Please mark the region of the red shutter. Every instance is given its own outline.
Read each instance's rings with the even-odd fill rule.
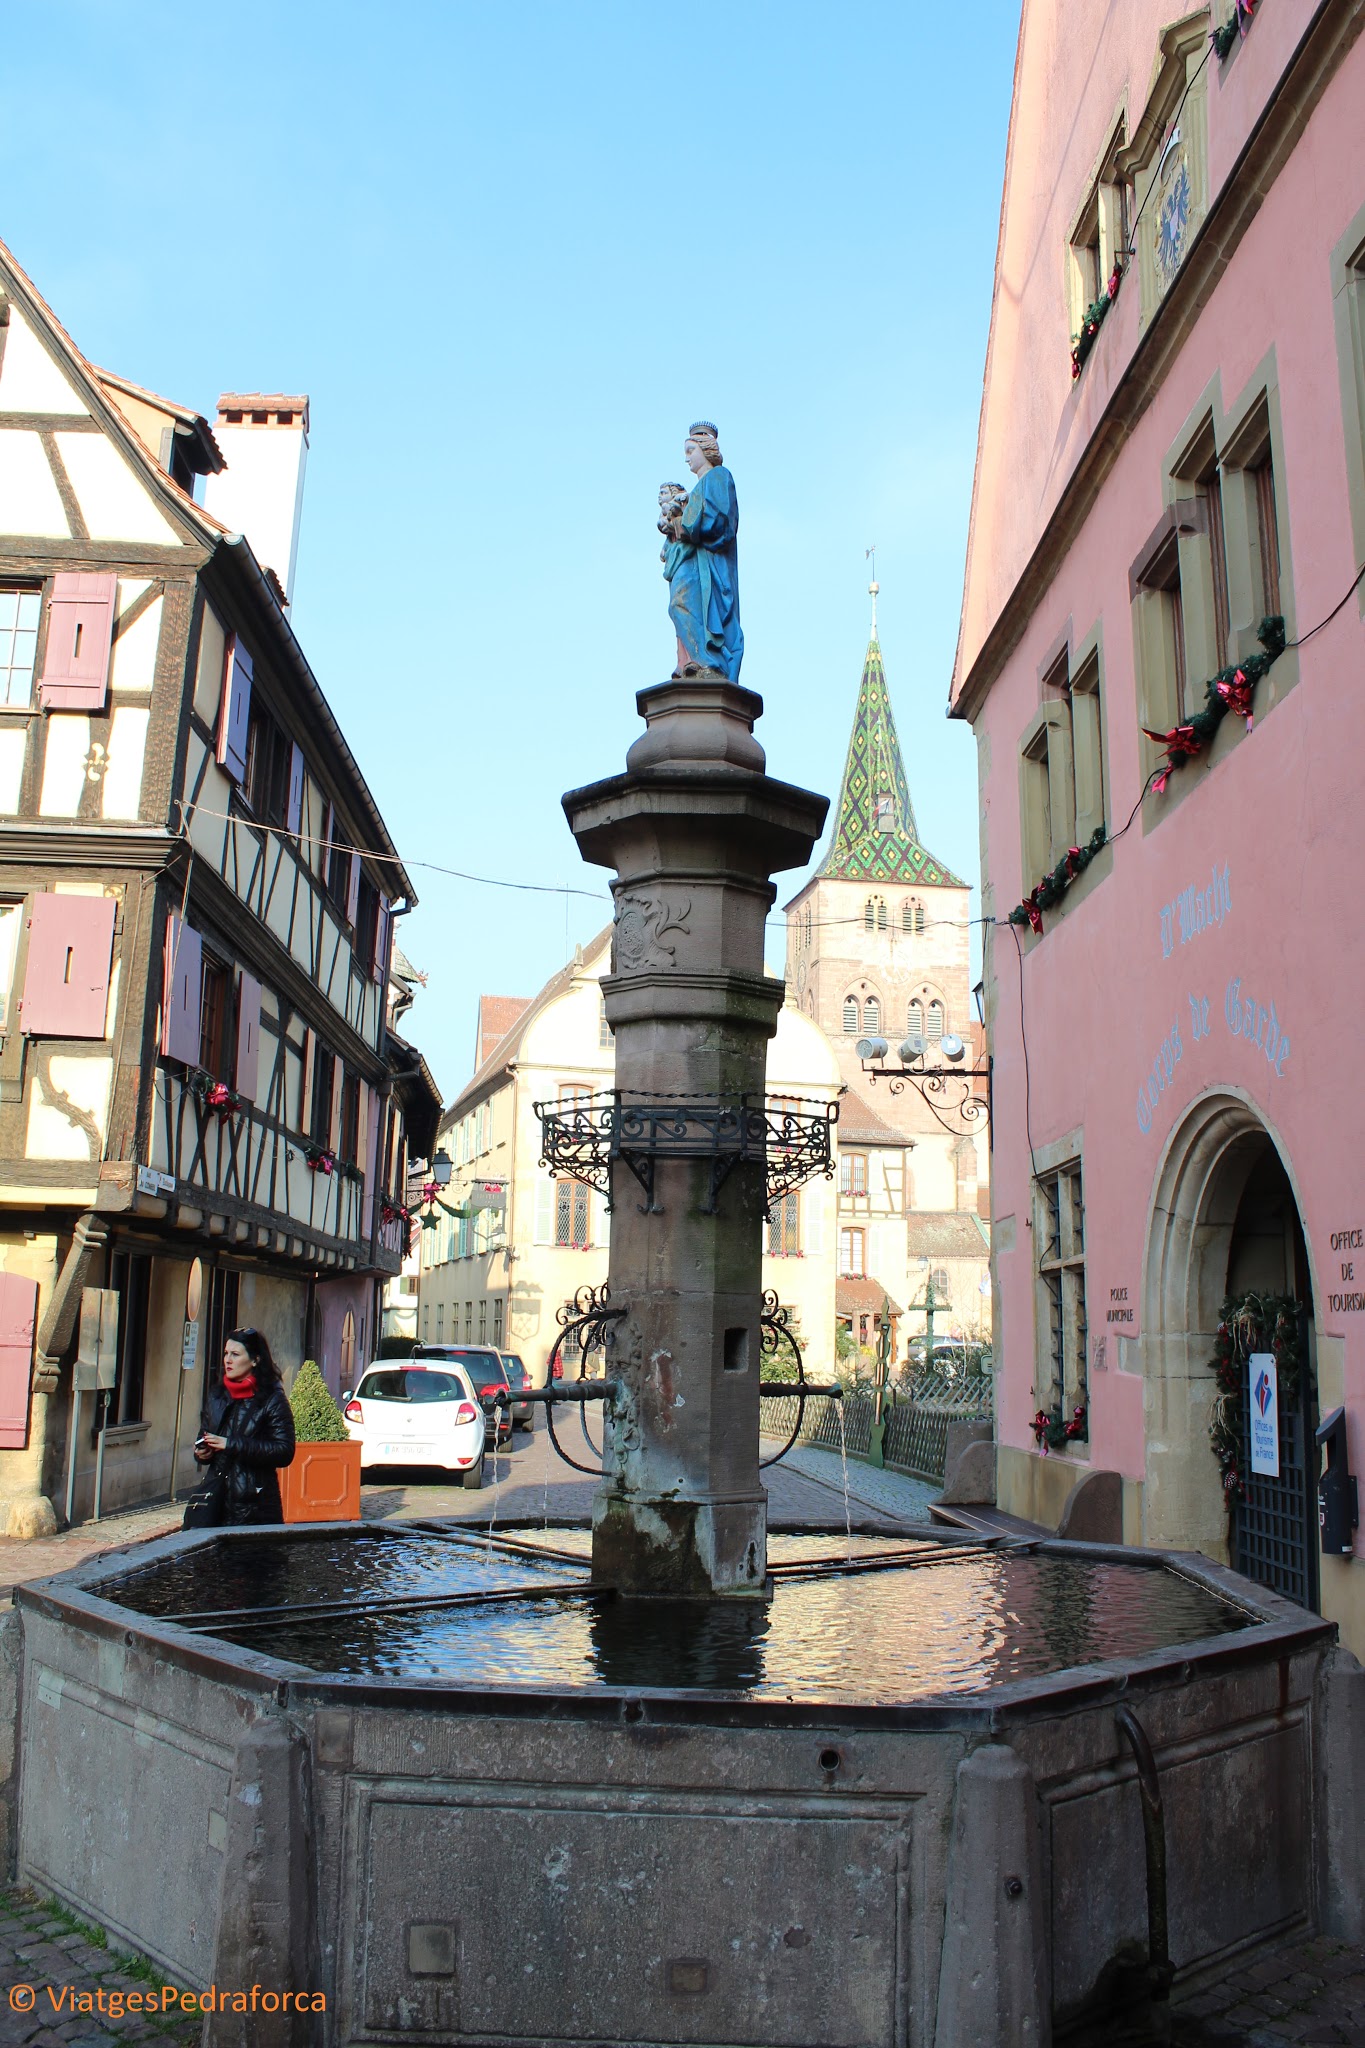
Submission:
[[[361,875],[361,862],[358,854],[352,853],[349,873],[346,916],[348,924],[354,930],[356,923]]]
[[[27,1441],[30,1385],[36,1317],[37,1281],[18,1274],[0,1272],[0,1449],[23,1449]]]
[[[362,1222],[362,1237],[368,1240],[372,1232],[375,1194],[380,1183],[379,1128],[382,1103],[378,1093],[362,1082],[361,1116],[365,1154],[362,1162],[365,1174]]]
[[[303,753],[298,744],[292,744],[286,831],[295,835],[301,830],[305,766]]]
[[[386,896],[381,895],[378,900],[375,930],[374,953],[371,970],[374,981],[382,986],[386,982],[391,917],[390,902]]]
[[[234,632],[227,635],[224,682],[217,745],[217,759],[238,782],[245,778],[253,669],[251,657]]]
[[[113,897],[89,897],[47,892],[33,898],[24,991],[19,1007],[22,1031],[28,1036],[104,1039],[116,904]]]
[[[200,935],[174,914],[168,916],[164,943],[161,1054],[195,1067],[199,1064],[201,1045],[202,948]]]
[[[40,702],[43,710],[70,709],[99,713],[105,706],[118,578],[111,573],[65,572],[55,575],[48,614],[48,629],[43,672],[40,682]]]
[[[237,1092],[253,1103],[257,1100],[261,997],[261,984],[243,969],[240,978],[238,1004],[236,1054],[234,1070],[234,1085]]]

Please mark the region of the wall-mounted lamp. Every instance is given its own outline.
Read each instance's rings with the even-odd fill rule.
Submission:
[[[443,1147],[437,1150],[431,1165],[431,1177],[437,1186],[442,1188],[449,1185],[452,1175],[452,1162]]]

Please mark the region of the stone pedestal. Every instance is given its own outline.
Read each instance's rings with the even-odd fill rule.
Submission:
[[[706,1112],[763,1103],[767,1042],[775,1031],[785,985],[764,973],[764,924],[776,895],[771,874],[805,864],[824,824],[827,799],[769,778],[753,727],[762,699],[721,677],[703,676],[664,683],[636,697],[647,728],[627,754],[627,773],[565,795],[565,812],[585,860],[616,870],[613,971],[603,984],[622,1104],[689,1105]],[[608,1337],[608,1368],[625,1390],[605,1429],[603,1484],[594,1508],[594,1574],[621,1591],[675,1596],[762,1595],[766,1576],[766,1496],[758,1472],[761,1270],[765,1201],[762,1157],[733,1164],[716,1193],[711,1159],[658,1156],[653,1163],[653,1202],[625,1161],[614,1160],[609,1281],[613,1305],[626,1310]]]

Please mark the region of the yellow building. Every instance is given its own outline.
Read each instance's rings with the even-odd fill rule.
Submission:
[[[610,1220],[603,1195],[582,1181],[554,1179],[540,1162],[541,1130],[533,1105],[579,1103],[613,1086],[614,1060],[600,983],[610,966],[610,928],[584,949],[528,1003],[485,997],[480,1014],[480,1065],[469,1084],[442,1117],[438,1141],[453,1163],[450,1185],[427,1210],[422,1236],[418,1329],[422,1342],[490,1342],[520,1355],[539,1384],[558,1330],[557,1312],[583,1288],[600,1286],[607,1279]],[[804,1346],[807,1369],[820,1378],[833,1369],[836,1191],[833,1182],[817,1178],[773,1205],[763,1280],[787,1309]],[[790,1006],[783,1010],[768,1056],[768,1094],[829,1102],[841,1092],[839,1066],[820,1030]]]

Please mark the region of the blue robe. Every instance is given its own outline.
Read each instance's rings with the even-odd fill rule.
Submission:
[[[682,513],[682,538],[664,547],[664,572],[669,584],[669,614],[688,660],[738,680],[744,648],[739,609],[736,542],[738,522],[737,498],[731,473],[723,466],[710,468],[697,482]]]

